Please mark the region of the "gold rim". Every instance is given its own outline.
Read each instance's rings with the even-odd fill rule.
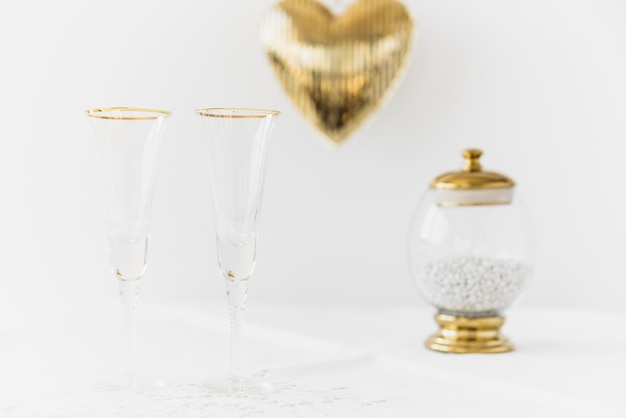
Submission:
[[[264,118],[268,116],[278,117],[281,112],[276,110],[249,108],[203,108],[194,110],[198,115],[206,117],[227,118]],[[242,113],[235,113],[240,112]]]
[[[506,205],[511,203],[511,200],[505,201],[507,200],[500,201],[494,200],[492,201],[488,201],[466,202],[448,202],[444,201],[440,202],[437,202],[437,205],[441,207],[459,207],[480,206],[485,206]]]
[[[98,108],[86,110],[85,112],[87,116],[96,118],[114,120],[154,120],[163,117],[169,116],[172,112],[164,110],[133,107],[110,107],[108,108]],[[132,113],[130,112],[145,113],[154,113],[154,115],[144,116],[124,116],[107,114],[111,112],[125,112]]]

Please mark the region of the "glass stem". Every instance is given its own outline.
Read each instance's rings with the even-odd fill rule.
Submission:
[[[125,376],[126,384],[131,387],[135,387],[137,382],[136,349],[136,310],[139,294],[140,280],[123,280],[119,279],[119,291],[122,305],[123,321],[122,325],[124,334],[126,371]]]
[[[240,340],[243,317],[245,309],[248,290],[248,279],[238,280],[226,277],[226,290],[229,306],[230,326],[231,330],[230,337],[230,377],[233,391],[243,391],[245,388],[243,375],[243,371]]]

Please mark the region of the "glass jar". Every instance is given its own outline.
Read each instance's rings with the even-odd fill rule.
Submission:
[[[531,223],[527,212],[518,194],[513,180],[502,174],[484,171],[479,160],[483,152],[477,149],[469,149],[462,152],[465,162],[462,170],[443,174],[433,180],[420,201],[410,229],[409,255],[411,272],[417,288],[424,298],[438,310],[435,319],[440,327],[439,332],[426,341],[426,347],[437,351],[457,353],[494,353],[512,351],[514,346],[499,333],[504,320],[503,311],[518,299],[531,274],[533,264]]]

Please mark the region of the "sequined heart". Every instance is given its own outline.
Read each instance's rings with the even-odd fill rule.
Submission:
[[[341,144],[384,102],[402,77],[410,54],[413,37],[413,24],[405,6],[394,0],[360,0],[353,4],[340,16],[335,16],[328,8],[314,0],[283,0],[266,13],[261,23],[261,41],[280,83],[302,114],[335,144]]]

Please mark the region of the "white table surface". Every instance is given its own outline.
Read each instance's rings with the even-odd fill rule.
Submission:
[[[41,322],[0,332],[0,417],[340,417],[411,417],[426,416],[449,417],[626,417],[626,317],[626,313],[520,308],[511,308],[503,332],[517,345],[517,352],[479,356],[434,353],[423,347],[423,340],[436,330],[432,310],[419,308],[388,308],[272,307],[249,304],[242,340],[246,369],[250,374],[269,369],[269,381],[292,384],[287,389],[261,399],[236,397],[212,398],[209,403],[193,384],[226,376],[228,368],[228,323],[225,306],[202,309],[156,306],[140,303],[138,315],[139,373],[168,381],[162,392],[138,393],[102,391],[93,386],[122,372],[118,317],[85,313],[79,318],[42,318]]]

